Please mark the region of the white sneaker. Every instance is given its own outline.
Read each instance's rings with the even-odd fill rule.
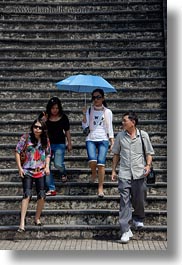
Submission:
[[[133,220],[133,225],[137,228],[142,228],[144,226],[143,222]]]
[[[128,234],[129,232],[129,237],[133,237],[133,234],[131,230],[129,228]]]
[[[133,234],[131,230],[129,229],[130,230],[122,234],[121,238],[121,242],[124,243],[130,242],[129,241],[131,236],[132,238],[133,236]]]

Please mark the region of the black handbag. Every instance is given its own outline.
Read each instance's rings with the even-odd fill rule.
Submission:
[[[150,169],[150,172],[147,176],[147,184],[155,184],[156,179],[155,172],[152,166]]]
[[[90,134],[90,130],[89,126],[84,129],[83,130],[83,134],[86,136],[88,136],[89,132]],[[89,107],[89,114],[90,116],[91,108],[91,107]]]
[[[90,131],[89,127],[86,127],[83,131],[83,133],[85,136],[89,136],[87,135],[91,132]]]
[[[155,172],[152,165],[151,166],[150,171],[148,175],[147,174],[147,178],[146,181],[147,179],[147,184],[155,184],[156,180],[156,177]],[[146,161],[146,156],[144,144],[141,133],[141,132],[139,129],[142,144],[142,148],[145,161]]]

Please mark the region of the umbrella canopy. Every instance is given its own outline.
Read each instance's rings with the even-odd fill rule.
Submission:
[[[105,93],[108,93],[117,92],[115,88],[103,78],[101,76],[91,75],[77,74],[79,75],[74,75],[67,78],[63,80],[56,83],[56,85],[59,90],[68,91],[88,93],[91,93],[94,89],[98,88],[102,89]]]

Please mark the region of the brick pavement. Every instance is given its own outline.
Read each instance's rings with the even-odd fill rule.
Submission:
[[[130,240],[130,242],[126,244],[122,244],[118,241],[111,241],[83,239],[84,240],[76,239],[67,239],[69,240],[61,239],[50,239],[48,240],[12,240],[0,240],[0,250],[56,250],[79,250],[77,251],[84,250],[120,250],[122,251],[127,250],[152,250],[156,251],[167,250],[167,241],[146,241],[134,240]]]

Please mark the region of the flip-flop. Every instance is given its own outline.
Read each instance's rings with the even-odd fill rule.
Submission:
[[[98,193],[98,197],[100,198],[104,198],[104,193],[102,192],[100,193]]]
[[[43,224],[39,221],[40,222],[34,221],[34,224],[37,226],[43,226]]]
[[[26,229],[22,228],[19,227],[17,231],[19,233],[24,233],[26,231],[24,230]]]
[[[48,191],[47,193],[46,191],[46,196],[55,196],[56,195],[56,191]]]

